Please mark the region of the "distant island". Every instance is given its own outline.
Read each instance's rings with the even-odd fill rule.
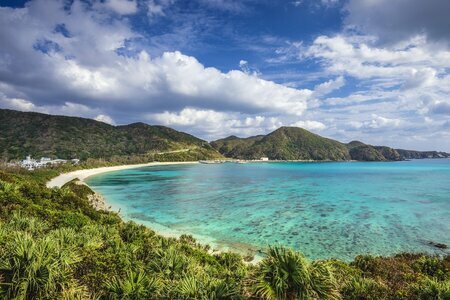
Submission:
[[[153,126],[142,123],[135,123],[127,125],[115,126],[90,119],[77,117],[57,116],[32,112],[22,112],[0,108],[0,159],[6,161],[22,159],[26,156],[68,159],[102,159],[111,160],[121,163],[141,163],[151,161],[180,161],[211,160],[231,158],[235,159],[258,160],[264,157],[270,160],[303,160],[326,161],[396,161],[408,159],[433,158],[450,158],[450,153],[432,151],[419,151],[396,149],[384,146],[373,146],[357,141],[344,143],[320,136],[298,127],[282,127],[268,134],[244,138],[232,136],[209,143],[192,135],[163,126]]]

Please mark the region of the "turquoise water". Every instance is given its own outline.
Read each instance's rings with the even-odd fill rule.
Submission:
[[[450,245],[450,159],[436,160],[418,160],[398,162],[277,163],[219,164],[211,165],[195,164],[139,168],[101,174],[91,177],[87,181],[92,188],[104,195],[108,202],[115,210],[120,209],[122,216],[165,232],[189,233],[217,247],[226,247],[243,251],[260,249],[273,244],[289,246],[301,251],[310,258],[337,258],[349,260],[360,254],[388,255],[404,251],[438,253],[443,255],[444,251],[428,245],[429,240]]]

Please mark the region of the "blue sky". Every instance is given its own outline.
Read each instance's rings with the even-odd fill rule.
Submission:
[[[450,20],[447,16],[450,11],[450,2],[442,0],[324,0],[279,1],[253,0],[84,0],[32,0],[28,1],[0,1],[0,107],[29,111],[88,117],[112,124],[124,124],[138,121],[169,126],[211,140],[231,135],[246,136],[267,133],[281,126],[299,126],[319,134],[345,142],[357,139],[371,144],[425,150],[432,149],[450,151]]]

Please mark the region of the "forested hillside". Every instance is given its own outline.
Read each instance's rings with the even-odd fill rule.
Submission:
[[[154,154],[182,150],[190,153],[183,153],[187,158],[198,159],[216,158],[221,157],[207,142],[185,133],[163,126],[152,126],[142,123],[138,123],[122,126],[115,126],[89,119],[75,117],[57,116],[31,112],[22,112],[0,109],[0,157],[6,160],[20,159],[28,155],[35,157],[47,156],[67,159],[74,158],[84,159],[89,158],[102,158],[107,159],[116,156],[132,156]]]

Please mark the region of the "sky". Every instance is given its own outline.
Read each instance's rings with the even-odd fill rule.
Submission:
[[[0,1],[0,108],[85,117],[116,125],[137,122],[163,125],[187,132],[209,141],[232,135],[243,137],[268,133],[282,126],[297,126],[343,142],[358,140],[371,144],[410,149],[450,151],[450,7],[450,0],[302,0],[295,1],[237,0],[58,0]]]

